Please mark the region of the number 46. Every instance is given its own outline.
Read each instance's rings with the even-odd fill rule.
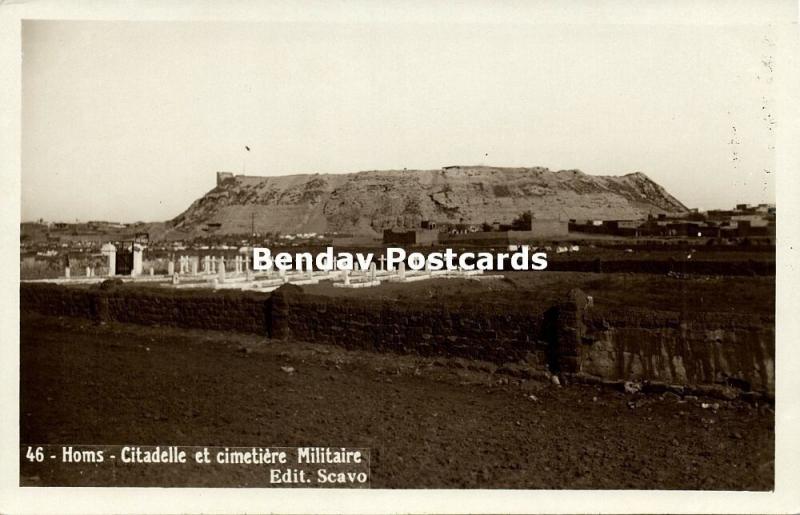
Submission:
[[[34,462],[42,462],[44,459],[43,451],[42,447],[35,447],[37,448],[28,447],[26,457],[29,461]]]

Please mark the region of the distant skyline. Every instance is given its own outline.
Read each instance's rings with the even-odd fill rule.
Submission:
[[[775,120],[773,88],[775,37],[766,25],[577,25],[373,23],[369,24],[178,22],[24,21],[22,32],[22,220],[164,221],[177,215],[214,186],[217,170],[261,176],[391,169],[434,169],[453,164],[581,170],[591,175],[621,175],[640,170],[689,207],[728,208],[737,203],[775,203]]]

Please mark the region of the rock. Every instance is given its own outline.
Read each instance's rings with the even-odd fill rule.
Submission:
[[[551,381],[553,385],[560,386],[561,384],[560,380],[559,380],[558,376],[554,375],[551,376]]]
[[[295,369],[293,367],[289,366],[282,366],[281,369],[284,372],[288,374],[292,374],[295,373]]]
[[[638,393],[642,390],[642,384],[630,381],[626,381],[623,386],[624,386],[624,391],[629,394],[633,394]]]

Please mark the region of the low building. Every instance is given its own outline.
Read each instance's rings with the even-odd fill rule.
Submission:
[[[391,229],[385,229],[383,235],[383,243],[395,245],[436,245],[439,241],[439,231],[431,229],[416,229],[405,231],[395,231]]]

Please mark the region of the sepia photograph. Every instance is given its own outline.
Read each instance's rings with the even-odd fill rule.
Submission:
[[[3,339],[18,348],[13,385],[18,404],[14,484],[23,492],[49,491],[47,487],[121,489],[238,491],[401,490],[463,492],[583,491],[776,493],[776,420],[794,393],[776,387],[777,281],[786,201],[779,204],[781,136],[786,46],[796,46],[796,4],[770,2],[786,19],[754,15],[747,23],[601,16],[537,23],[535,5],[474,3],[476,17],[430,7],[430,18],[381,13],[376,4],[346,3],[324,16],[236,17],[34,16],[19,19],[19,291],[9,291],[19,335]]]

